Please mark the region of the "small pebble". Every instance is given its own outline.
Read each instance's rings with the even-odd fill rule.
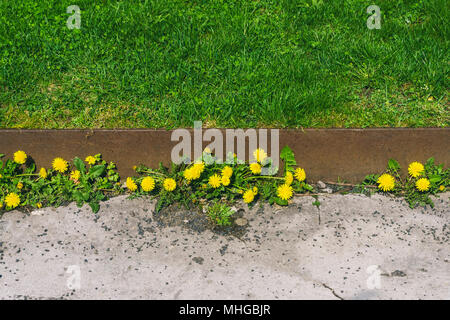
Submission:
[[[317,184],[318,188],[323,189],[327,187],[325,183],[321,181],[318,181]]]
[[[235,224],[239,226],[244,226],[248,223],[247,219],[243,218],[238,218],[235,220]]]

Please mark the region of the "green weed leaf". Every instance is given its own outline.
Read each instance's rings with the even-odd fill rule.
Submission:
[[[285,172],[289,171],[293,172],[294,170],[294,166],[298,165],[295,159],[295,155],[291,148],[290,148],[287,146],[285,146],[282,150],[280,154],[280,158],[284,161],[285,167]]]

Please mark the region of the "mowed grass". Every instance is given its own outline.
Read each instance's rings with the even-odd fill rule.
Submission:
[[[448,98],[449,78],[449,0],[398,1],[387,0],[367,1],[258,0],[226,1],[210,0],[186,1],[165,0],[157,1],[95,1],[91,0],[19,1],[0,0],[0,128],[159,128],[192,127],[193,121],[202,120],[205,127],[414,127],[433,126],[446,127],[450,123]],[[381,30],[369,30],[366,25],[368,14],[365,9],[375,2],[382,10]],[[81,29],[68,30],[66,8],[74,3],[81,8]]]

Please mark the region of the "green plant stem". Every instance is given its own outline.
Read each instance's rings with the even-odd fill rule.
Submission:
[[[246,180],[257,179],[273,179],[282,180],[286,179],[284,177],[270,176],[251,176],[247,178],[243,178]]]
[[[146,172],[147,173],[159,175],[165,177],[166,177],[166,175],[158,172],[153,171],[149,169],[145,169],[147,170],[142,170],[142,172]]]
[[[39,174],[19,174],[21,175],[10,176],[4,177],[7,178],[11,179],[15,177],[31,176],[39,176]]]
[[[374,185],[368,185],[354,184],[346,183],[342,183],[330,182],[326,181],[323,183],[328,184],[342,186],[346,186],[359,187],[376,188],[378,187]]]
[[[245,191],[246,189],[233,184],[232,187],[233,187],[240,190]],[[236,194],[241,194],[238,192],[234,191],[230,188],[226,188],[231,192],[232,192]]]

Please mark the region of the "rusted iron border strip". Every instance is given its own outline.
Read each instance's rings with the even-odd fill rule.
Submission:
[[[280,148],[287,145],[293,149],[300,165],[306,169],[310,181],[339,179],[351,182],[360,182],[366,174],[379,172],[384,169],[389,158],[396,158],[404,168],[410,161],[424,161],[430,157],[434,157],[436,161],[448,166],[450,159],[450,128],[377,128],[375,129],[280,129]],[[23,150],[33,157],[38,166],[49,167],[53,158],[59,156],[68,159],[78,156],[82,157],[101,152],[105,160],[115,161],[122,177],[133,175],[132,165],[144,164],[154,167],[161,161],[166,164],[170,161],[171,149],[178,143],[171,141],[171,131],[162,129],[78,130],[26,130],[6,129],[0,131],[0,152],[10,157],[19,149]]]

